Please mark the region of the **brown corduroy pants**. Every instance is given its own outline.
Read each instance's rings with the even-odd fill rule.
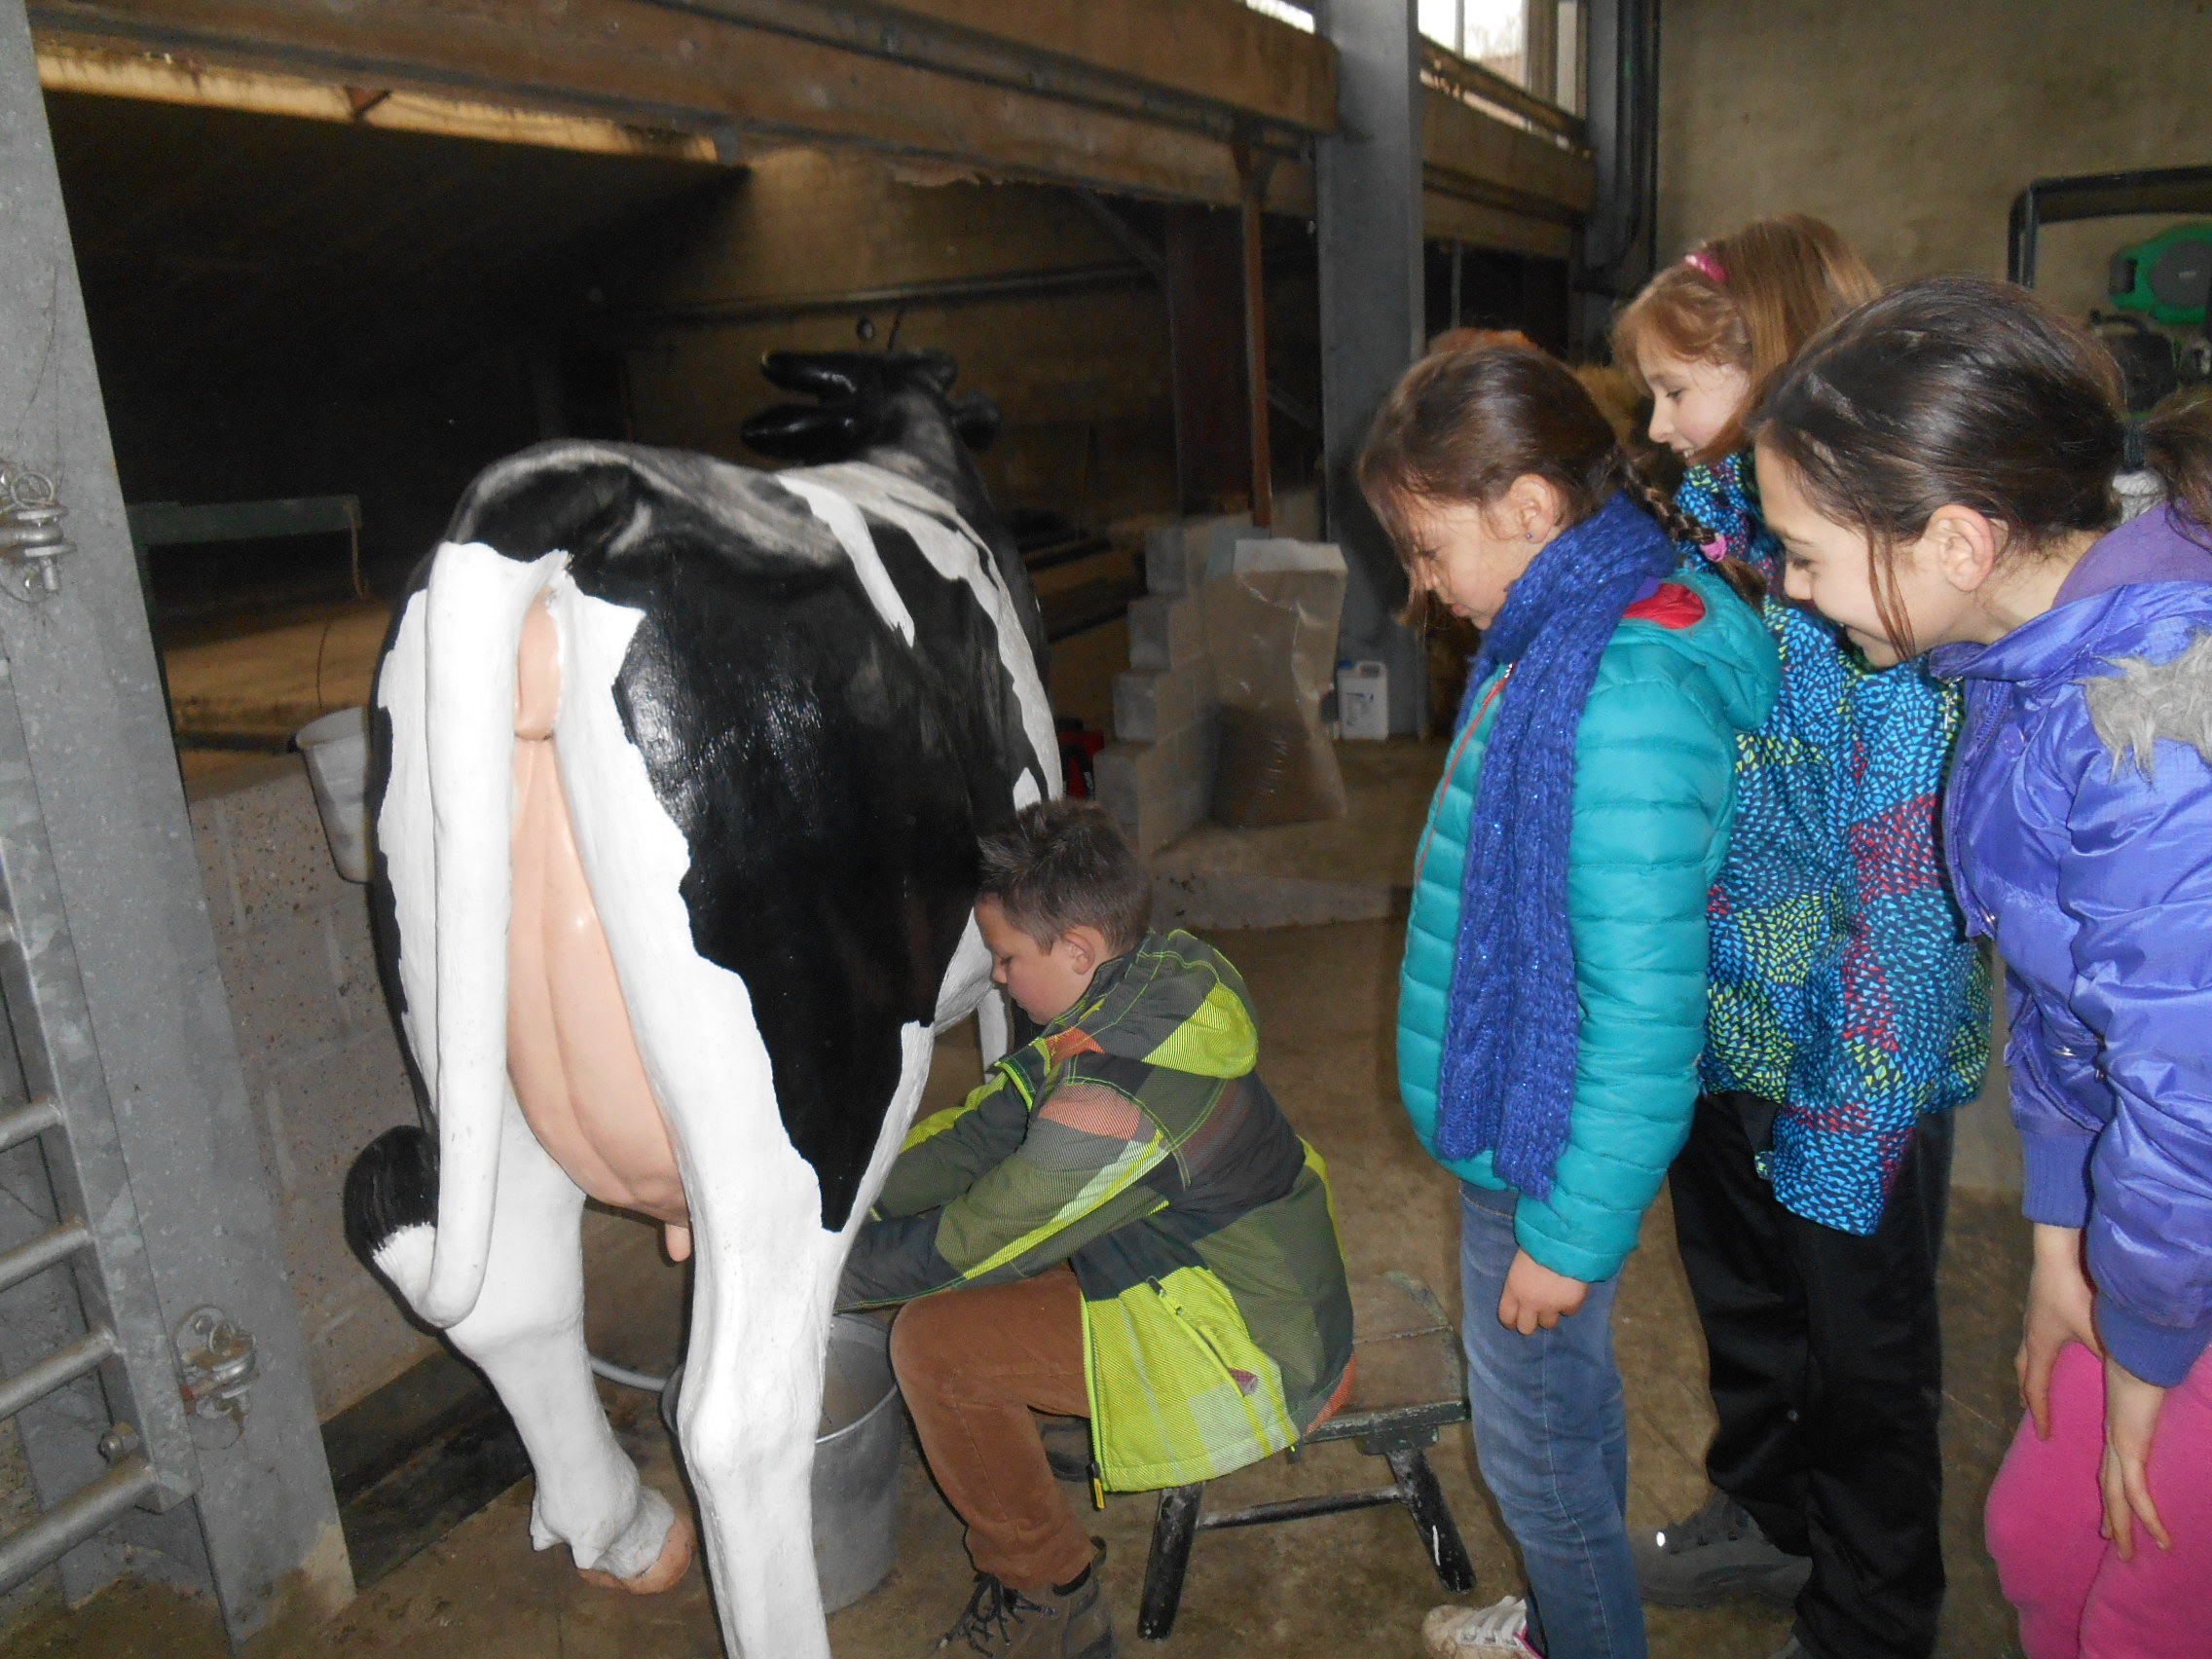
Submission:
[[[896,1318],[891,1337],[892,1363],[931,1469],[940,1489],[967,1526],[967,1547],[976,1567],[1017,1590],[1033,1593],[1076,1579],[1092,1561],[1092,1544],[1051,1474],[1033,1412],[1088,1417],[1082,1299],[1073,1270],[1063,1265],[1019,1282],[941,1291],[907,1304]]]

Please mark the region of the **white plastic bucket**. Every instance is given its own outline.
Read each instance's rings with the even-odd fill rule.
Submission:
[[[1340,661],[1337,672],[1338,720],[1342,738],[1357,740],[1385,740],[1389,734],[1387,666],[1381,661]]]
[[[369,728],[367,708],[355,707],[327,715],[297,731],[294,740],[306,760],[311,784],[335,866],[344,879],[363,884],[370,878],[370,830],[366,801]]]

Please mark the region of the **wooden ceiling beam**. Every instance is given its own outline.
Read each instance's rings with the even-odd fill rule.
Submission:
[[[715,140],[725,160],[779,143],[842,143],[994,174],[1231,206],[1240,200],[1233,144],[1289,151],[1270,174],[1269,209],[1309,213],[1312,184],[1301,152],[1309,133],[1333,124],[1336,66],[1328,46],[1230,0],[354,0],[343,9],[303,0],[29,0],[42,48],[161,55],[149,75],[217,82],[231,69],[327,85],[334,117],[354,118],[347,88],[392,90],[364,119],[400,126],[409,94],[686,133]],[[1431,89],[1423,92],[1424,170],[1431,192],[1532,219],[1569,225],[1591,206],[1596,171],[1588,156]]]
[[[1577,221],[1596,201],[1596,167],[1591,157],[1553,138],[1499,120],[1435,89],[1424,89],[1422,118],[1423,170],[1429,189],[1565,224]]]
[[[1018,85],[1083,94],[1084,76],[1117,79],[1161,109],[1161,92],[1309,133],[1336,129],[1335,50],[1324,40],[1233,0],[688,0],[660,2],[818,39],[852,50],[895,55]],[[964,68],[961,44],[1001,57],[968,56]],[[1055,89],[1055,69],[1076,77]]]
[[[1232,204],[1239,197],[1229,144],[1203,133],[762,30],[644,0],[483,0],[461,9],[427,0],[361,0],[342,11],[297,0],[32,0],[30,17],[43,44],[166,53],[204,63],[309,77],[345,85],[417,90],[769,142],[840,142],[978,167],[1006,176],[1089,184],[1129,193]]]

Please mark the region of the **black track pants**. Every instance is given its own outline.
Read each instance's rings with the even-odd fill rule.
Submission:
[[[1875,1235],[1862,1238],[1798,1217],[1782,1206],[1753,1162],[1774,1119],[1774,1104],[1745,1093],[1701,1097],[1687,1145],[1669,1176],[1677,1242],[1706,1336],[1718,1427],[1707,1459],[1711,1481],[1748,1509],[1778,1547],[1813,1558],[1812,1578],[1797,1602],[1796,1635],[1818,1659],[1924,1659],[1933,1652],[1945,1581],[1940,1549],[1940,1338],[1936,1281],[1947,1198],[1953,1129],[1949,1113],[1924,1118]]]

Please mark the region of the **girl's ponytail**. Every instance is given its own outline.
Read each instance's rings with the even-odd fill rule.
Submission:
[[[2171,397],[2144,419],[2138,430],[2142,464],[2157,477],[2170,503],[2190,522],[2194,539],[2203,539],[2212,529],[2212,398],[2196,394]]]

